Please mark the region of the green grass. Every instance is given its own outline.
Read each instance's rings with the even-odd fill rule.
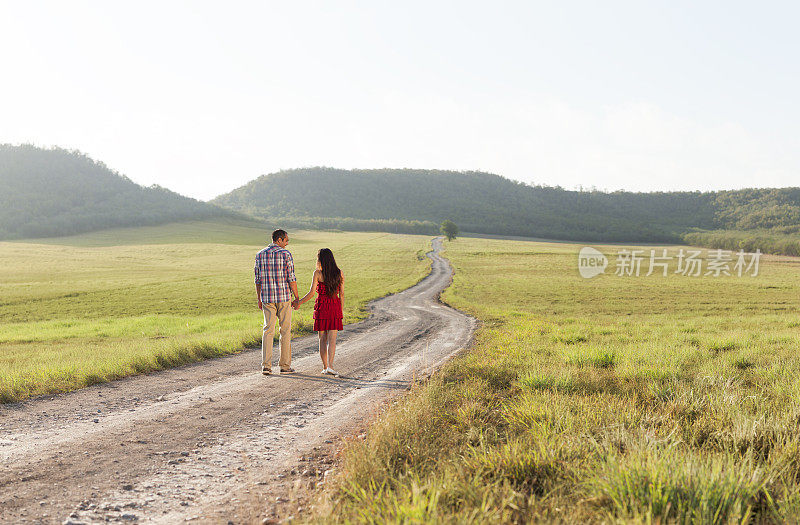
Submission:
[[[800,335],[797,328],[800,303],[800,259],[776,256],[763,257],[758,277],[616,277],[612,272],[586,281],[577,274],[577,245],[461,238],[445,246],[456,271],[453,284],[443,295],[444,300],[482,320],[474,347],[445,366],[436,376],[387,409],[371,427],[365,441],[354,441],[346,448],[341,475],[319,504],[314,520],[371,522],[624,522],[695,523],[798,522],[800,514]],[[599,247],[606,253],[617,251],[616,247]]]
[[[257,223],[223,220],[186,222],[154,227],[120,229],[32,242],[0,242],[0,402],[14,401],[36,395],[67,391],[102,381],[240,351],[244,346],[260,346],[262,315],[258,309],[253,281],[254,255],[263,247],[269,232]],[[365,317],[364,306],[369,300],[406,288],[426,275],[429,265],[424,253],[429,246],[430,237],[376,233],[341,233],[300,231],[291,233],[290,248],[294,256],[300,293],[307,291],[319,247],[331,247],[347,278],[345,322],[353,322]],[[293,335],[310,334],[312,323],[310,306],[293,313]]]
[[[115,228],[63,237],[41,238],[26,240],[8,241],[11,242],[92,247],[152,244],[180,244],[184,243],[256,245],[267,242],[272,230],[268,225],[258,221],[221,217],[212,219],[184,221],[162,225],[122,228]]]

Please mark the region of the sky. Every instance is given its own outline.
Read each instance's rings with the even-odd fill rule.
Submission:
[[[198,199],[209,200],[266,173],[312,165],[345,168],[426,168],[487,171],[532,184],[601,190],[664,191],[800,186],[800,59],[799,3],[793,2],[586,1],[540,2],[402,1],[325,2],[75,1],[0,0],[0,143],[26,143],[80,150],[143,185],[157,184]]]

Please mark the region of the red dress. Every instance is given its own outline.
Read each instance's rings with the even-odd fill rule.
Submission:
[[[328,296],[325,284],[319,280],[317,287],[317,297],[315,301],[313,314],[314,322],[313,331],[342,330],[343,326],[342,322],[343,316],[341,300],[338,295],[332,296]]]

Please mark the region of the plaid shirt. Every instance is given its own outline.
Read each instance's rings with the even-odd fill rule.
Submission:
[[[270,244],[256,255],[255,262],[255,284],[261,286],[261,303],[277,303],[290,301],[291,295],[289,283],[296,281],[292,256],[289,251],[274,244]]]

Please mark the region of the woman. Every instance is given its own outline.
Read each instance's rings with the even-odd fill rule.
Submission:
[[[319,249],[316,269],[314,272],[309,292],[299,301],[298,307],[309,300],[316,291],[317,295],[314,307],[314,330],[318,332],[319,338],[319,349],[323,367],[322,374],[330,374],[338,377],[338,373],[333,368],[333,362],[335,354],[337,332],[343,328],[344,278],[341,271],[337,265],[331,250],[327,248]]]

